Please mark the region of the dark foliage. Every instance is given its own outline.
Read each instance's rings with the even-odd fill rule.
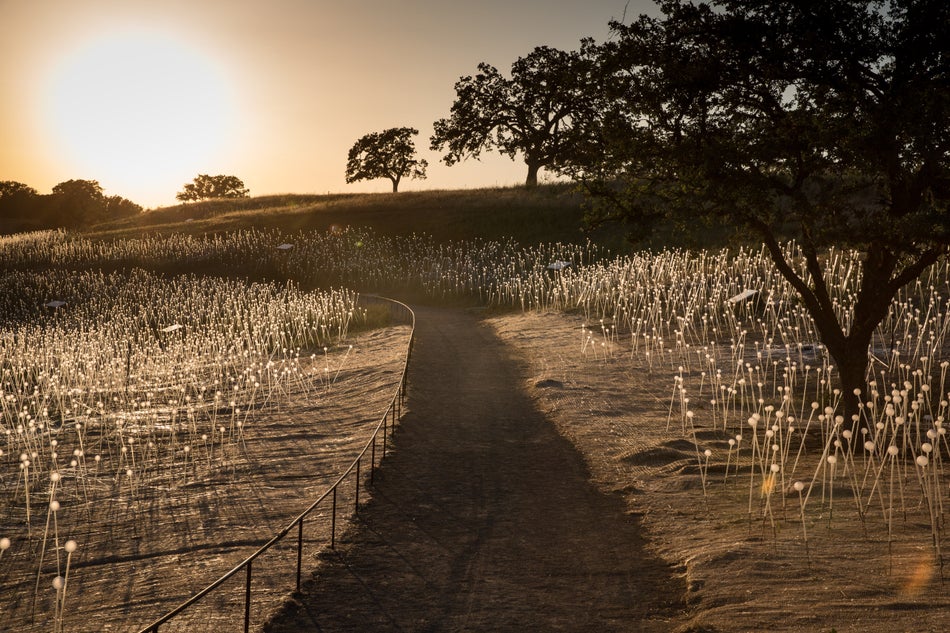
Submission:
[[[190,183],[185,184],[183,190],[176,194],[176,199],[184,202],[223,198],[229,199],[249,197],[249,191],[241,179],[235,176],[227,175],[212,175],[200,174]]]
[[[598,96],[590,83],[596,60],[596,48],[592,40],[584,40],[579,51],[567,52],[545,46],[539,47],[513,64],[510,79],[505,77],[494,67],[485,63],[478,64],[478,74],[461,78],[455,85],[456,99],[451,108],[451,116],[435,121],[431,147],[434,151],[448,150],[442,160],[449,166],[467,158],[476,158],[485,150],[495,150],[513,159],[521,153],[528,168],[526,186],[536,186],[539,169],[564,161],[573,149],[572,130],[579,119],[596,116],[593,102]]]
[[[419,133],[417,129],[405,127],[387,129],[381,132],[368,134],[358,139],[348,152],[346,171],[346,182],[351,183],[363,180],[386,178],[391,181],[393,193],[397,192],[402,178],[426,179],[427,160],[415,158],[415,147],[412,137]]]
[[[0,231],[11,232],[57,228],[82,228],[104,222],[135,216],[142,212],[142,206],[119,196],[105,196],[98,182],[90,180],[70,180],[55,185],[51,194],[43,195],[37,193],[32,187],[13,181],[0,182]]]
[[[621,220],[645,229],[664,219],[694,230],[711,224],[736,227],[766,244],[779,271],[799,292],[840,372],[846,415],[857,414],[855,390],[864,388],[869,341],[897,292],[948,251],[950,232],[947,204],[950,185],[950,6],[941,0],[873,1],[829,0],[819,3],[756,0],[703,2],[661,1],[662,18],[641,17],[630,24],[612,23],[614,35],[601,49],[600,91],[608,105],[600,118],[585,120],[576,154],[560,165],[600,201],[592,215],[595,221]],[[853,317],[846,323],[830,300],[821,254],[828,245],[856,248],[866,253],[862,283],[853,305]],[[794,237],[805,258],[805,269],[796,266],[784,252],[780,240]]]

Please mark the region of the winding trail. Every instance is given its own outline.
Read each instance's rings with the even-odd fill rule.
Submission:
[[[636,517],[626,513],[621,498],[602,494],[591,484],[581,455],[534,407],[523,389],[524,377],[512,352],[470,313],[454,309],[420,308],[409,380],[408,410],[393,438],[392,451],[377,471],[371,497],[333,551],[327,552],[301,592],[264,628],[271,633],[320,631],[669,631],[670,619],[682,613],[683,579],[675,577],[667,565],[645,552]]]

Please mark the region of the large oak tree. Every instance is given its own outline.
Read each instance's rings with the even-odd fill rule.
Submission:
[[[662,17],[643,16],[629,24],[612,23],[614,36],[602,47],[603,91],[613,105],[586,133],[574,160],[561,166],[607,203],[598,209],[599,218],[646,223],[665,217],[697,224],[700,218],[743,228],[764,241],[778,270],[798,292],[839,372],[846,420],[859,414],[857,390],[866,391],[869,346],[896,293],[948,252],[950,171],[950,6],[943,0],[824,0],[818,4],[785,0],[720,0],[712,2],[660,1]],[[853,248],[863,252],[863,275],[848,316],[839,316],[827,286],[822,255],[829,245]],[[804,258],[804,267],[796,265],[781,240],[794,237]]]
[[[513,63],[510,78],[505,77],[494,67],[485,63],[478,64],[478,74],[461,78],[455,85],[456,99],[451,108],[450,117],[436,120],[430,148],[435,151],[447,150],[442,160],[449,166],[468,158],[477,158],[484,150],[495,150],[514,159],[521,154],[527,166],[526,186],[537,185],[539,170],[564,160],[573,146],[571,134],[575,121],[591,112],[590,100],[596,96],[589,83],[594,62],[596,48],[590,40],[584,40],[579,51],[568,52],[545,46],[535,48],[531,53]]]

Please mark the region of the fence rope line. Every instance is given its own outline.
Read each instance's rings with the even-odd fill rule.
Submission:
[[[336,480],[310,505],[264,544],[223,575],[177,606],[143,628],[138,633],[157,633],[161,627],[214,591],[241,571],[245,572],[243,632],[248,633],[250,628],[250,610],[253,597],[251,587],[253,562],[279,542],[293,530],[297,530],[296,575],[296,592],[301,590],[301,575],[304,520],[328,498],[332,500],[330,547],[335,548],[335,540],[337,505],[337,490],[351,474],[355,474],[355,500],[353,514],[358,513],[361,462],[369,450],[371,461],[370,483],[372,483],[376,465],[376,441],[382,432],[382,459],[385,455],[387,430],[391,436],[397,422],[401,417],[407,386],[407,376],[415,334],[415,314],[408,306],[398,301],[373,295],[359,295],[358,302],[363,304],[388,305],[394,322],[398,319],[409,324],[410,330],[401,376],[394,395],[368,441],[357,456]]]

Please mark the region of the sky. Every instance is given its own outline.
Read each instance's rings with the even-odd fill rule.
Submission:
[[[608,21],[656,11],[652,0],[332,0],[0,0],[0,180],[15,180],[46,194],[58,183],[72,179],[98,180],[106,195],[119,195],[149,208],[175,204],[175,194],[198,174],[238,175],[254,195],[286,193],[346,193],[391,191],[391,183],[385,179],[346,184],[344,175],[347,152],[361,135],[394,127],[415,127],[417,156],[428,160],[427,180],[403,180],[399,190],[471,188],[514,185],[524,181],[525,165],[491,152],[448,168],[428,146],[434,121],[449,115],[459,77],[475,74],[479,62],[487,62],[508,76],[513,61],[541,45],[573,51],[583,37],[608,38]]]

